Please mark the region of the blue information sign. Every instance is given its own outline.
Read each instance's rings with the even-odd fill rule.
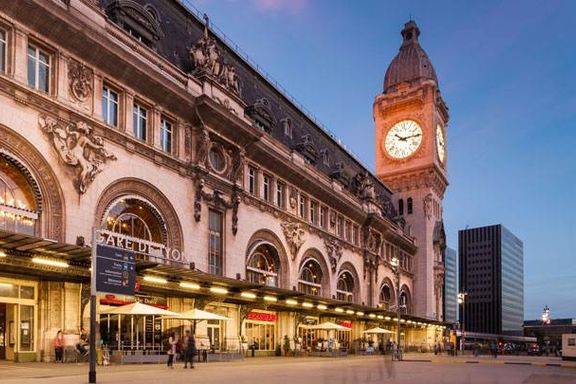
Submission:
[[[97,245],[96,252],[96,291],[99,293],[109,293],[113,294],[133,296],[134,294],[136,276],[135,261],[135,255],[133,251],[122,249],[101,245]]]

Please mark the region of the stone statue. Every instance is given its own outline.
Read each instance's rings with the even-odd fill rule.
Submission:
[[[83,194],[95,178],[95,176],[103,170],[103,165],[108,160],[116,160],[116,156],[107,151],[104,147],[104,142],[102,137],[94,135],[91,128],[87,124],[83,122],[74,123],[63,126],[56,119],[46,116],[41,116],[39,124],[43,132],[50,137],[53,146],[64,163],[77,169],[78,173],[74,183],[79,193]]]
[[[362,200],[374,200],[376,196],[374,186],[370,177],[367,172],[359,172],[355,177],[355,181],[357,190],[356,191],[356,195]]]
[[[430,219],[432,215],[432,194],[430,193],[428,193],[425,197],[423,201],[423,206],[424,212],[428,220],[429,219]]]
[[[207,129],[203,128],[200,133],[198,137],[197,148],[196,158],[196,162],[200,165],[205,165],[211,143],[210,137]]]

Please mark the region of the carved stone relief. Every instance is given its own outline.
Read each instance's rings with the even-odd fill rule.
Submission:
[[[291,222],[282,222],[281,226],[287,242],[289,246],[293,262],[300,248],[304,243],[306,239],[306,232],[302,228],[301,223]]]
[[[109,160],[117,160],[116,156],[104,148],[104,141],[102,137],[94,135],[90,126],[83,122],[64,124],[51,117],[42,115],[39,119],[39,125],[43,132],[48,136],[62,161],[76,170],[77,176],[74,181],[74,185],[80,194],[85,193],[88,187],[93,181],[98,173],[103,170],[103,165]]]
[[[205,23],[204,36],[193,45],[190,51],[190,57],[194,67],[194,73],[199,75],[206,74],[215,78],[229,90],[236,94],[239,94],[239,80],[234,66],[224,62],[221,52],[216,43],[215,39],[211,38],[208,33],[209,25],[209,18],[204,14]]]
[[[244,166],[246,162],[245,156],[246,156],[244,149],[241,148],[234,152],[232,164],[230,171],[229,178],[233,183],[237,183],[241,177]]]
[[[356,187],[355,193],[358,198],[364,201],[369,201],[374,200],[376,196],[374,186],[368,172],[359,172],[354,178],[355,189]]]
[[[196,164],[206,167],[206,162],[208,155],[209,150],[211,146],[211,141],[209,133],[207,129],[202,128],[198,135],[196,149]]]
[[[232,229],[233,235],[236,235],[238,230],[238,210],[241,199],[237,188],[233,189],[232,194],[229,200],[225,200],[223,191],[215,190],[211,193],[204,191],[205,181],[202,177],[196,180],[196,191],[194,199],[194,216],[196,223],[201,220],[202,199],[212,203],[217,207],[224,209],[232,209]]]
[[[68,72],[70,93],[77,101],[82,102],[86,101],[92,92],[93,73],[91,69],[82,64],[72,60],[69,63],[69,70]]]
[[[289,204],[291,209],[296,209],[297,203],[297,190],[293,187],[290,188],[289,200]]]
[[[326,248],[326,252],[329,258],[331,269],[335,274],[337,266],[342,256],[343,252],[341,243],[337,240],[333,238],[327,238],[323,241]]]
[[[431,193],[428,193],[425,197],[423,201],[423,207],[425,215],[427,219],[431,219],[432,215],[432,202],[433,202]]]

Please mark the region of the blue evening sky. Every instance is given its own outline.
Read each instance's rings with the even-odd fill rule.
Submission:
[[[502,223],[524,242],[525,319],[539,318],[545,305],[550,307],[552,317],[576,317],[576,146],[576,0],[481,0],[475,1],[407,0],[182,0],[209,14],[211,21],[320,120],[373,170],[375,149],[372,107],[374,97],[381,92],[385,70],[401,44],[400,30],[411,15],[421,29],[420,43],[428,54],[438,74],[442,94],[450,109],[448,136],[448,166],[450,183],[444,202],[444,216],[449,246],[457,249],[457,230],[465,228]]]

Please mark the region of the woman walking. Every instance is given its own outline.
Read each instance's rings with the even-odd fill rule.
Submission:
[[[176,336],[174,332],[172,332],[168,340],[168,351],[167,349],[168,357],[167,366],[171,368],[174,368],[173,364],[174,362],[174,357],[176,353],[176,349],[178,341]]]
[[[58,331],[54,340],[55,360],[55,362],[59,362],[61,363],[63,362],[64,340],[63,334],[61,330],[58,330]]]

